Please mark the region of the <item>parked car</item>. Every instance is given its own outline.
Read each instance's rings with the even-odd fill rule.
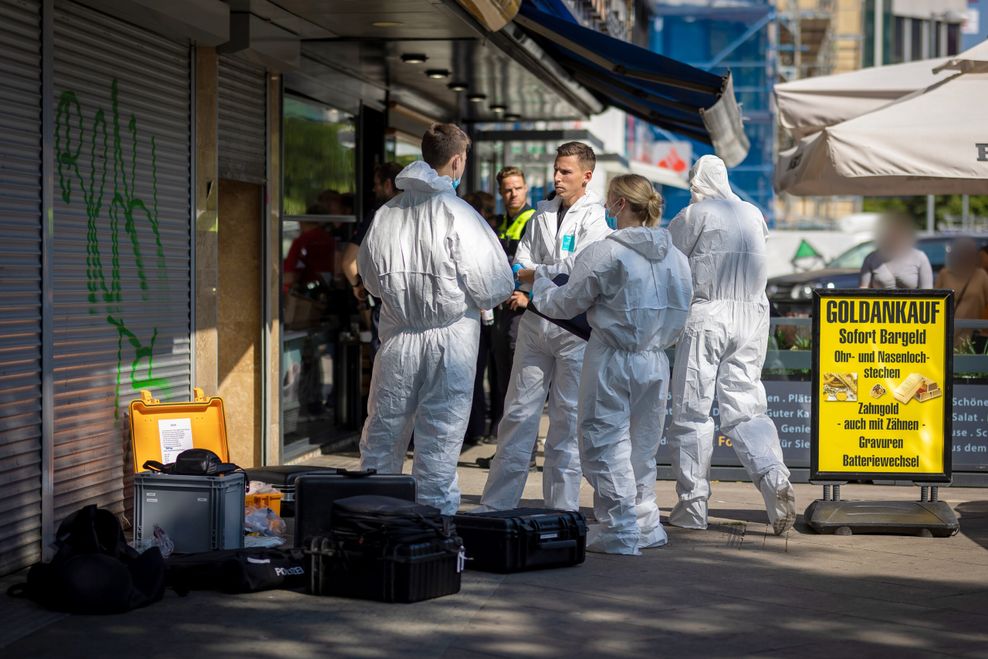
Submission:
[[[825,268],[770,278],[767,285],[767,293],[775,315],[790,316],[809,316],[813,289],[817,288],[842,289],[858,287],[861,266],[866,258],[875,248],[874,241],[867,241],[852,247],[830,261]],[[934,276],[945,266],[950,243],[960,237],[971,237],[982,247],[988,245],[988,235],[982,234],[941,234],[919,237],[916,247],[924,252],[930,261]]]

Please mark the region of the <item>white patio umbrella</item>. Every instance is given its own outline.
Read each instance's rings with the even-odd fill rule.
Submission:
[[[956,56],[862,69],[847,73],[803,79],[775,85],[774,90],[781,125],[797,140],[831,126],[875,110],[918,90],[924,89],[953,75],[956,71],[948,67],[957,62],[988,62],[988,41],[985,41]]]
[[[947,63],[951,75],[929,87],[863,115],[826,128],[801,140],[796,147],[782,154],[776,168],[775,183],[777,189],[797,195],[868,195],[873,196],[959,194],[988,194],[988,62],[955,59]]]

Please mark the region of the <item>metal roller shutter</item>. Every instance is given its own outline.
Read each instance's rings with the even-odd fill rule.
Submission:
[[[223,178],[254,183],[263,183],[266,178],[266,70],[234,57],[225,55],[219,58],[218,133],[219,176]]]
[[[40,559],[41,546],[42,328],[42,179],[41,30],[39,1],[0,0],[0,310],[0,492],[0,574],[11,572]]]
[[[131,493],[125,488],[132,470],[127,445],[125,409],[140,389],[150,389],[162,400],[188,399],[191,394],[190,294],[191,268],[190,178],[191,136],[190,48],[73,3],[57,1],[54,14],[55,174],[53,282],[54,294],[54,515],[56,522],[84,503],[96,503],[120,512]]]

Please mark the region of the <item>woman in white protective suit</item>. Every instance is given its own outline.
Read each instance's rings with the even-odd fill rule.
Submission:
[[[669,516],[670,525],[705,530],[710,489],[709,474],[714,443],[714,423],[711,413],[715,395],[719,406],[720,431],[730,439],[734,449],[764,499],[775,534],[785,533],[795,521],[795,500],[774,422],[766,415],[766,397],[760,374],[766,357],[769,329],[769,307],[766,295],[766,224],[760,211],[734,194],[729,184],[726,167],[720,158],[708,155],[700,158],[691,170],[690,185],[693,200],[668,226],[675,245],[688,257],[693,277],[694,299],[683,337],[677,346],[672,383],[672,420],[668,435],[679,500]]]
[[[560,287],[540,274],[533,287],[533,303],[543,313],[554,318],[569,318],[586,311],[592,333],[586,349],[579,392],[578,433],[583,473],[594,489],[594,508],[597,524],[590,527],[588,550],[637,556],[642,548],[663,546],[667,541],[656,502],[656,453],[662,435],[670,372],[665,350],[676,342],[685,324],[693,291],[686,257],[674,247],[668,232],[658,227],[663,202],[647,179],[635,174],[612,179],[607,197],[608,221],[617,231],[578,254],[569,280]]]

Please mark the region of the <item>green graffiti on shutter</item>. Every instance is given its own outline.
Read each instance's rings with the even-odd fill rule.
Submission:
[[[155,295],[159,297],[167,294],[167,276],[164,250],[159,229],[157,144],[154,136],[150,137],[151,204],[137,194],[138,145],[141,141],[136,115],[131,114],[126,122],[126,131],[130,141],[129,150],[125,146],[119,100],[118,80],[111,82],[111,110],[109,127],[103,107],[98,108],[87,131],[82,106],[75,91],[65,91],[60,95],[57,107],[55,131],[55,162],[61,199],[66,204],[72,204],[76,186],[81,194],[87,220],[86,281],[91,314],[104,313],[106,322],[117,333],[116,378],[114,393],[114,414],[119,417],[121,380],[125,367],[125,349],[134,351],[128,370],[131,387],[135,390],[147,388],[166,396],[170,385],[167,379],[153,376],[154,348],[159,329],[155,326],[147,343],[128,327],[123,317],[125,307],[135,314],[141,314],[150,301],[150,288],[138,229],[139,223],[146,223],[153,236],[159,287]],[[121,260],[131,260],[135,267],[140,291],[140,300],[124,300],[121,283]],[[103,260],[107,245],[101,243],[100,229],[109,221],[109,277]],[[120,223],[130,247],[121,254]],[[111,180],[109,204],[105,203],[107,178]]]

